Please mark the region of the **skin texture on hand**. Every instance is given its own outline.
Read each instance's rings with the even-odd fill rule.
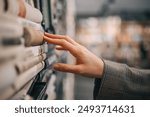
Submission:
[[[59,63],[54,64],[54,69],[60,71],[64,72],[68,72],[77,74],[88,77],[101,78],[101,77],[103,73],[104,65],[103,61],[88,50],[83,46],[79,44],[69,37],[67,36],[60,35],[56,35],[45,33],[44,36],[44,40],[51,44],[54,44],[59,46],[55,48],[58,50],[65,50],[70,52],[76,59],[76,64],[74,65],[69,64]]]

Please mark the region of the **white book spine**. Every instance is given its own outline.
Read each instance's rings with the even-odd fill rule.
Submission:
[[[21,90],[20,90],[11,97],[8,99],[15,100],[20,100],[25,99],[26,96],[29,89],[31,85],[34,80],[29,81]]]
[[[0,16],[4,11],[4,4],[3,0],[0,0]]]
[[[19,74],[24,72],[32,67],[37,64],[43,61],[44,59],[45,61],[46,55],[47,54],[43,54],[41,55],[40,55],[36,57],[31,57],[27,59],[29,60],[21,61],[17,61],[16,66],[17,70]]]
[[[8,0],[8,6],[7,4],[8,8],[7,12],[9,13],[17,16],[19,13],[19,5],[17,1],[18,0]]]
[[[44,42],[43,38],[44,34],[43,32],[35,30],[31,27],[24,27],[24,36],[23,36],[25,40],[25,45],[26,47],[33,46],[42,45]]]
[[[35,46],[33,47],[29,47],[25,48],[24,52],[26,55],[26,57],[35,56],[41,55],[41,54],[45,53],[43,49],[42,50],[41,46]]]
[[[26,10],[26,14],[25,18],[32,21],[37,23],[41,23],[43,18],[41,13],[38,9],[34,8],[30,5],[27,3],[25,3]]]
[[[0,92],[0,99],[8,99],[12,97],[10,96],[12,96],[17,92],[25,85],[31,80],[35,77],[34,76],[38,74],[44,67],[44,62],[40,63],[37,65],[33,67],[24,73],[17,77],[17,79],[14,84],[6,89],[2,92]]]
[[[10,46],[8,47],[0,46],[0,64],[3,60],[3,62],[9,60],[15,59],[22,55],[24,53],[22,53],[24,50],[24,46],[22,45],[18,46]]]
[[[11,39],[16,38],[18,38],[23,36],[23,26],[18,23],[20,22],[18,22],[16,17],[9,14],[1,14],[0,17],[0,38],[13,38]]]
[[[18,77],[13,86],[14,88],[14,89],[18,90],[24,85],[28,82],[36,75],[43,69],[45,64],[43,63],[45,62],[42,62],[38,64],[28,70],[19,76]]]
[[[13,83],[17,76],[17,74],[14,63],[10,62],[5,64],[0,64],[0,90],[7,87],[8,86]]]
[[[24,18],[32,21],[37,23],[41,23],[43,18],[42,13],[37,9],[33,7],[27,3],[23,0],[7,0],[7,2],[6,2],[3,0],[0,1],[1,4],[0,13],[9,13],[15,16],[19,16],[24,17]],[[8,7],[4,12],[4,7],[8,6],[6,7]]]
[[[29,20],[19,17],[18,17],[17,21],[20,22],[18,23],[25,27],[28,26],[29,26],[35,29],[36,30],[44,32],[43,28],[42,28],[41,24],[33,22]]]

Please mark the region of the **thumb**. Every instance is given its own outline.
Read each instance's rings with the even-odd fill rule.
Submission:
[[[79,69],[80,68],[76,65],[65,64],[61,63],[56,63],[58,64],[54,64],[54,66],[53,66],[55,70],[61,71],[64,72],[77,73],[78,73]]]

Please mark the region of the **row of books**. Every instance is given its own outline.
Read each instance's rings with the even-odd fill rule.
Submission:
[[[24,1],[26,0],[0,0],[0,14],[4,13],[8,13],[14,15],[14,16],[18,16],[29,20],[37,23],[41,23],[42,21],[42,16],[41,12],[37,9],[33,7],[26,2]]]
[[[55,78],[52,70],[47,70],[47,68],[50,68],[57,58],[53,52],[51,52],[53,48],[49,48],[48,44],[43,41],[44,30],[41,25],[43,17],[41,12],[30,4],[24,0],[0,0],[0,99],[45,99],[45,92],[48,91],[49,93],[53,91],[47,89],[48,86],[51,87],[50,82],[54,81]],[[41,80],[37,79],[37,75],[40,76]],[[43,81],[45,76],[48,79],[45,81]],[[49,96],[49,99],[51,99],[55,96]],[[51,75],[53,76],[51,79]],[[37,82],[34,81],[37,80]]]

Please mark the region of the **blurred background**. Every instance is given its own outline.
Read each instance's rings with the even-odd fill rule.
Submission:
[[[130,66],[138,68],[149,69],[150,67],[150,0],[76,0],[76,37],[77,41],[85,46],[96,55],[105,59],[127,64]],[[93,80],[91,79],[81,78],[78,76],[76,76],[75,81],[75,99],[92,99]]]

